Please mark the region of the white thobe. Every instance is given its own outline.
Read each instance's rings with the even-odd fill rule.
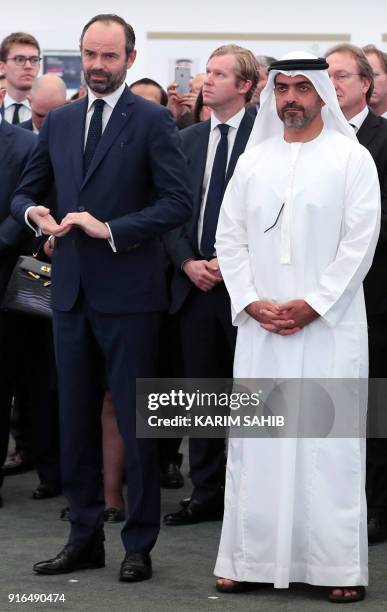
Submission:
[[[251,149],[241,156],[221,208],[216,243],[219,264],[231,299],[234,324],[238,326],[234,371],[235,378],[358,378],[368,376],[367,328],[362,282],[371,264],[379,232],[380,216],[380,191],[375,165],[367,150],[343,135],[325,128],[317,138],[303,145],[286,143],[282,138],[272,138]],[[365,489],[365,439],[343,438],[276,438],[229,438],[224,519],[215,575],[235,580],[274,583],[275,587],[286,588],[291,581],[328,586],[366,585],[368,580],[367,532]],[[261,298],[281,303],[294,299],[305,299],[321,316],[295,334],[286,337],[266,331],[243,310],[250,303]],[[275,227],[264,233],[274,222],[285,199],[285,207]]]

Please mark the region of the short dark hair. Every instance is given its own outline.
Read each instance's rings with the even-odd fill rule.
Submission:
[[[167,93],[159,83],[152,79],[144,77],[144,78],[138,80],[132,83],[129,87],[130,89],[134,86],[139,85],[151,85],[158,88],[160,91],[160,104],[164,106],[167,106],[168,101],[168,97]]]
[[[35,37],[30,34],[23,32],[14,32],[5,37],[2,42],[0,48],[0,61],[6,62],[10,48],[14,44],[25,44],[33,46],[37,49],[39,56],[41,51],[39,44]]]
[[[326,58],[334,53],[346,53],[352,56],[356,62],[359,76],[369,80],[370,84],[366,94],[366,102],[368,103],[371,97],[374,87],[374,77],[372,68],[364,52],[360,47],[347,43],[341,43],[329,49],[324,56]]]
[[[125,36],[125,40],[126,56],[128,58],[130,54],[134,49],[135,45],[135,34],[132,26],[119,16],[114,14],[100,14],[93,17],[84,27],[81,34],[80,41],[80,47],[82,47],[83,38],[86,32],[92,24],[98,22],[102,22],[106,24],[113,22],[118,24],[122,26],[124,31]]]

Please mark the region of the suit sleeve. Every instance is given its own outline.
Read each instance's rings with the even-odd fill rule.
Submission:
[[[28,207],[43,203],[51,189],[53,182],[53,171],[50,159],[48,146],[49,138],[50,114],[48,114],[43,124],[39,137],[38,144],[22,175],[11,204],[11,213],[18,222],[25,227],[25,212]]]
[[[0,253],[17,250],[21,243],[30,235],[24,223],[22,227],[22,225],[9,214],[0,224]],[[37,137],[31,133],[27,132],[23,134],[23,138],[19,143],[19,147],[20,151],[19,156],[19,174],[21,175],[28,161],[31,157],[36,147]]]
[[[186,163],[176,138],[176,125],[166,109],[160,108],[160,112],[154,113],[151,119],[152,123],[148,132],[148,140],[147,145],[149,162],[156,196],[153,204],[137,212],[127,214],[118,218],[107,220],[117,251],[126,251],[139,242],[152,238],[181,225],[190,217],[192,208],[192,198],[189,185]]]

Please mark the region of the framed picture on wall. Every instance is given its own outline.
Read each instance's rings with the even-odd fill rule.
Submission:
[[[43,52],[43,74],[56,74],[61,77],[62,77],[68,90],[76,90],[80,87],[82,68],[80,52],[74,51],[58,51],[52,50]]]

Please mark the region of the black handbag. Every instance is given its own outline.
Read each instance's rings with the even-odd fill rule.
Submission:
[[[24,313],[30,315],[48,318],[52,318],[51,299],[51,264],[40,260],[35,256],[19,256],[12,273],[3,299],[1,305],[2,310]]]

